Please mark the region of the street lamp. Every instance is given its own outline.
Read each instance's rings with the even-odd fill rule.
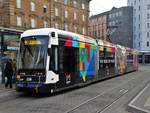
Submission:
[[[117,25],[113,26],[107,26],[106,39],[107,37],[110,42],[111,42],[111,37],[110,36],[115,32],[118,27]]]

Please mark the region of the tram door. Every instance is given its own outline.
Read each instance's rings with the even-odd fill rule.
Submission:
[[[77,48],[70,47],[60,46],[59,49],[59,64],[60,74],[60,78],[59,76],[60,81],[59,83],[60,87],[64,87],[66,86],[75,84],[78,81],[79,77],[79,56],[78,58],[79,54],[79,49]]]
[[[99,59],[100,63],[99,61],[99,78],[106,78],[106,77],[115,75],[115,54],[111,52],[106,51],[102,52],[104,51],[100,51],[100,53],[99,57],[100,55]]]

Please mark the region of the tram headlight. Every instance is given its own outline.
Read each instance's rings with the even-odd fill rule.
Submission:
[[[16,78],[18,80],[20,80],[21,76],[20,78],[20,75],[17,75]]]

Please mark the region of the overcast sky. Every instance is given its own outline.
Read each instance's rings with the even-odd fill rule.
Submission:
[[[127,6],[127,0],[92,0],[90,3],[90,15],[93,15],[98,14],[103,12],[108,11],[114,6],[116,7]]]

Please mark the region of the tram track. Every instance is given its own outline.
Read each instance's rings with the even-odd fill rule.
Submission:
[[[139,78],[140,77],[138,76],[137,76],[133,78],[128,80],[128,81],[125,82],[121,84],[106,91],[102,93],[101,93],[98,95],[94,97],[89,99],[86,101],[85,101],[82,103],[66,111],[65,113],[76,113],[76,110],[81,109],[82,109],[82,106],[84,109],[84,106],[89,104],[90,103],[91,103],[97,99],[103,97],[105,95],[110,94],[108,93],[114,91],[118,89],[120,90],[117,90],[121,92],[121,94],[111,102],[110,103],[105,105],[106,106],[101,109],[96,111],[96,113],[103,113],[103,111],[105,111],[107,109],[116,102],[122,97],[130,91],[137,85],[133,82],[133,84],[132,83],[133,80],[134,82],[137,78],[138,81],[136,82],[141,82]],[[129,85],[131,85],[129,84],[133,85],[132,88],[126,89],[121,88],[124,86],[124,87]],[[141,76],[140,76],[141,79],[143,77]]]
[[[96,113],[103,113],[109,109],[110,108],[116,103],[125,95],[132,90],[133,89],[126,91],[123,95],[115,100],[110,104],[107,106],[102,110],[97,111]],[[147,86],[148,83],[145,83],[143,87],[143,85],[139,85],[141,86],[141,90],[146,86]],[[139,87],[137,87],[133,90],[135,90],[139,89]]]
[[[3,109],[2,113],[9,112],[7,111],[12,111],[12,113],[20,113],[23,109],[24,113],[29,113],[34,112],[47,113],[50,111],[58,113],[85,113],[83,112],[90,113],[103,113],[113,105],[127,94],[134,88],[139,86],[138,83],[146,84],[150,79],[150,78],[143,80],[148,76],[146,75],[147,71],[139,71],[140,74],[134,73],[130,73],[126,75],[121,76],[101,82],[96,83],[88,86],[89,87],[81,88],[76,90],[65,92],[59,92],[61,93],[48,97],[50,96],[43,98],[38,98],[33,96],[25,95],[22,93],[15,92],[15,90],[5,93],[11,93],[11,96],[6,97],[1,100],[1,97],[0,100],[0,109]],[[84,108],[89,108],[89,110],[92,103],[93,105],[91,111],[91,112],[86,109],[84,112]],[[109,99],[109,102],[106,102],[105,99]],[[88,91],[86,90],[91,90],[89,89],[93,89],[92,91]],[[82,95],[82,96],[78,98],[77,96],[81,96],[79,95]],[[96,91],[98,87],[99,91]],[[78,99],[75,101],[74,103],[74,99]],[[8,106],[10,107],[8,109],[7,105]],[[87,94],[84,93],[88,92],[87,93]],[[103,104],[103,106],[100,105]],[[93,107],[94,105],[95,109]],[[16,108],[16,110],[13,109]],[[84,95],[81,94],[86,94]],[[70,104],[68,103],[71,102]]]

